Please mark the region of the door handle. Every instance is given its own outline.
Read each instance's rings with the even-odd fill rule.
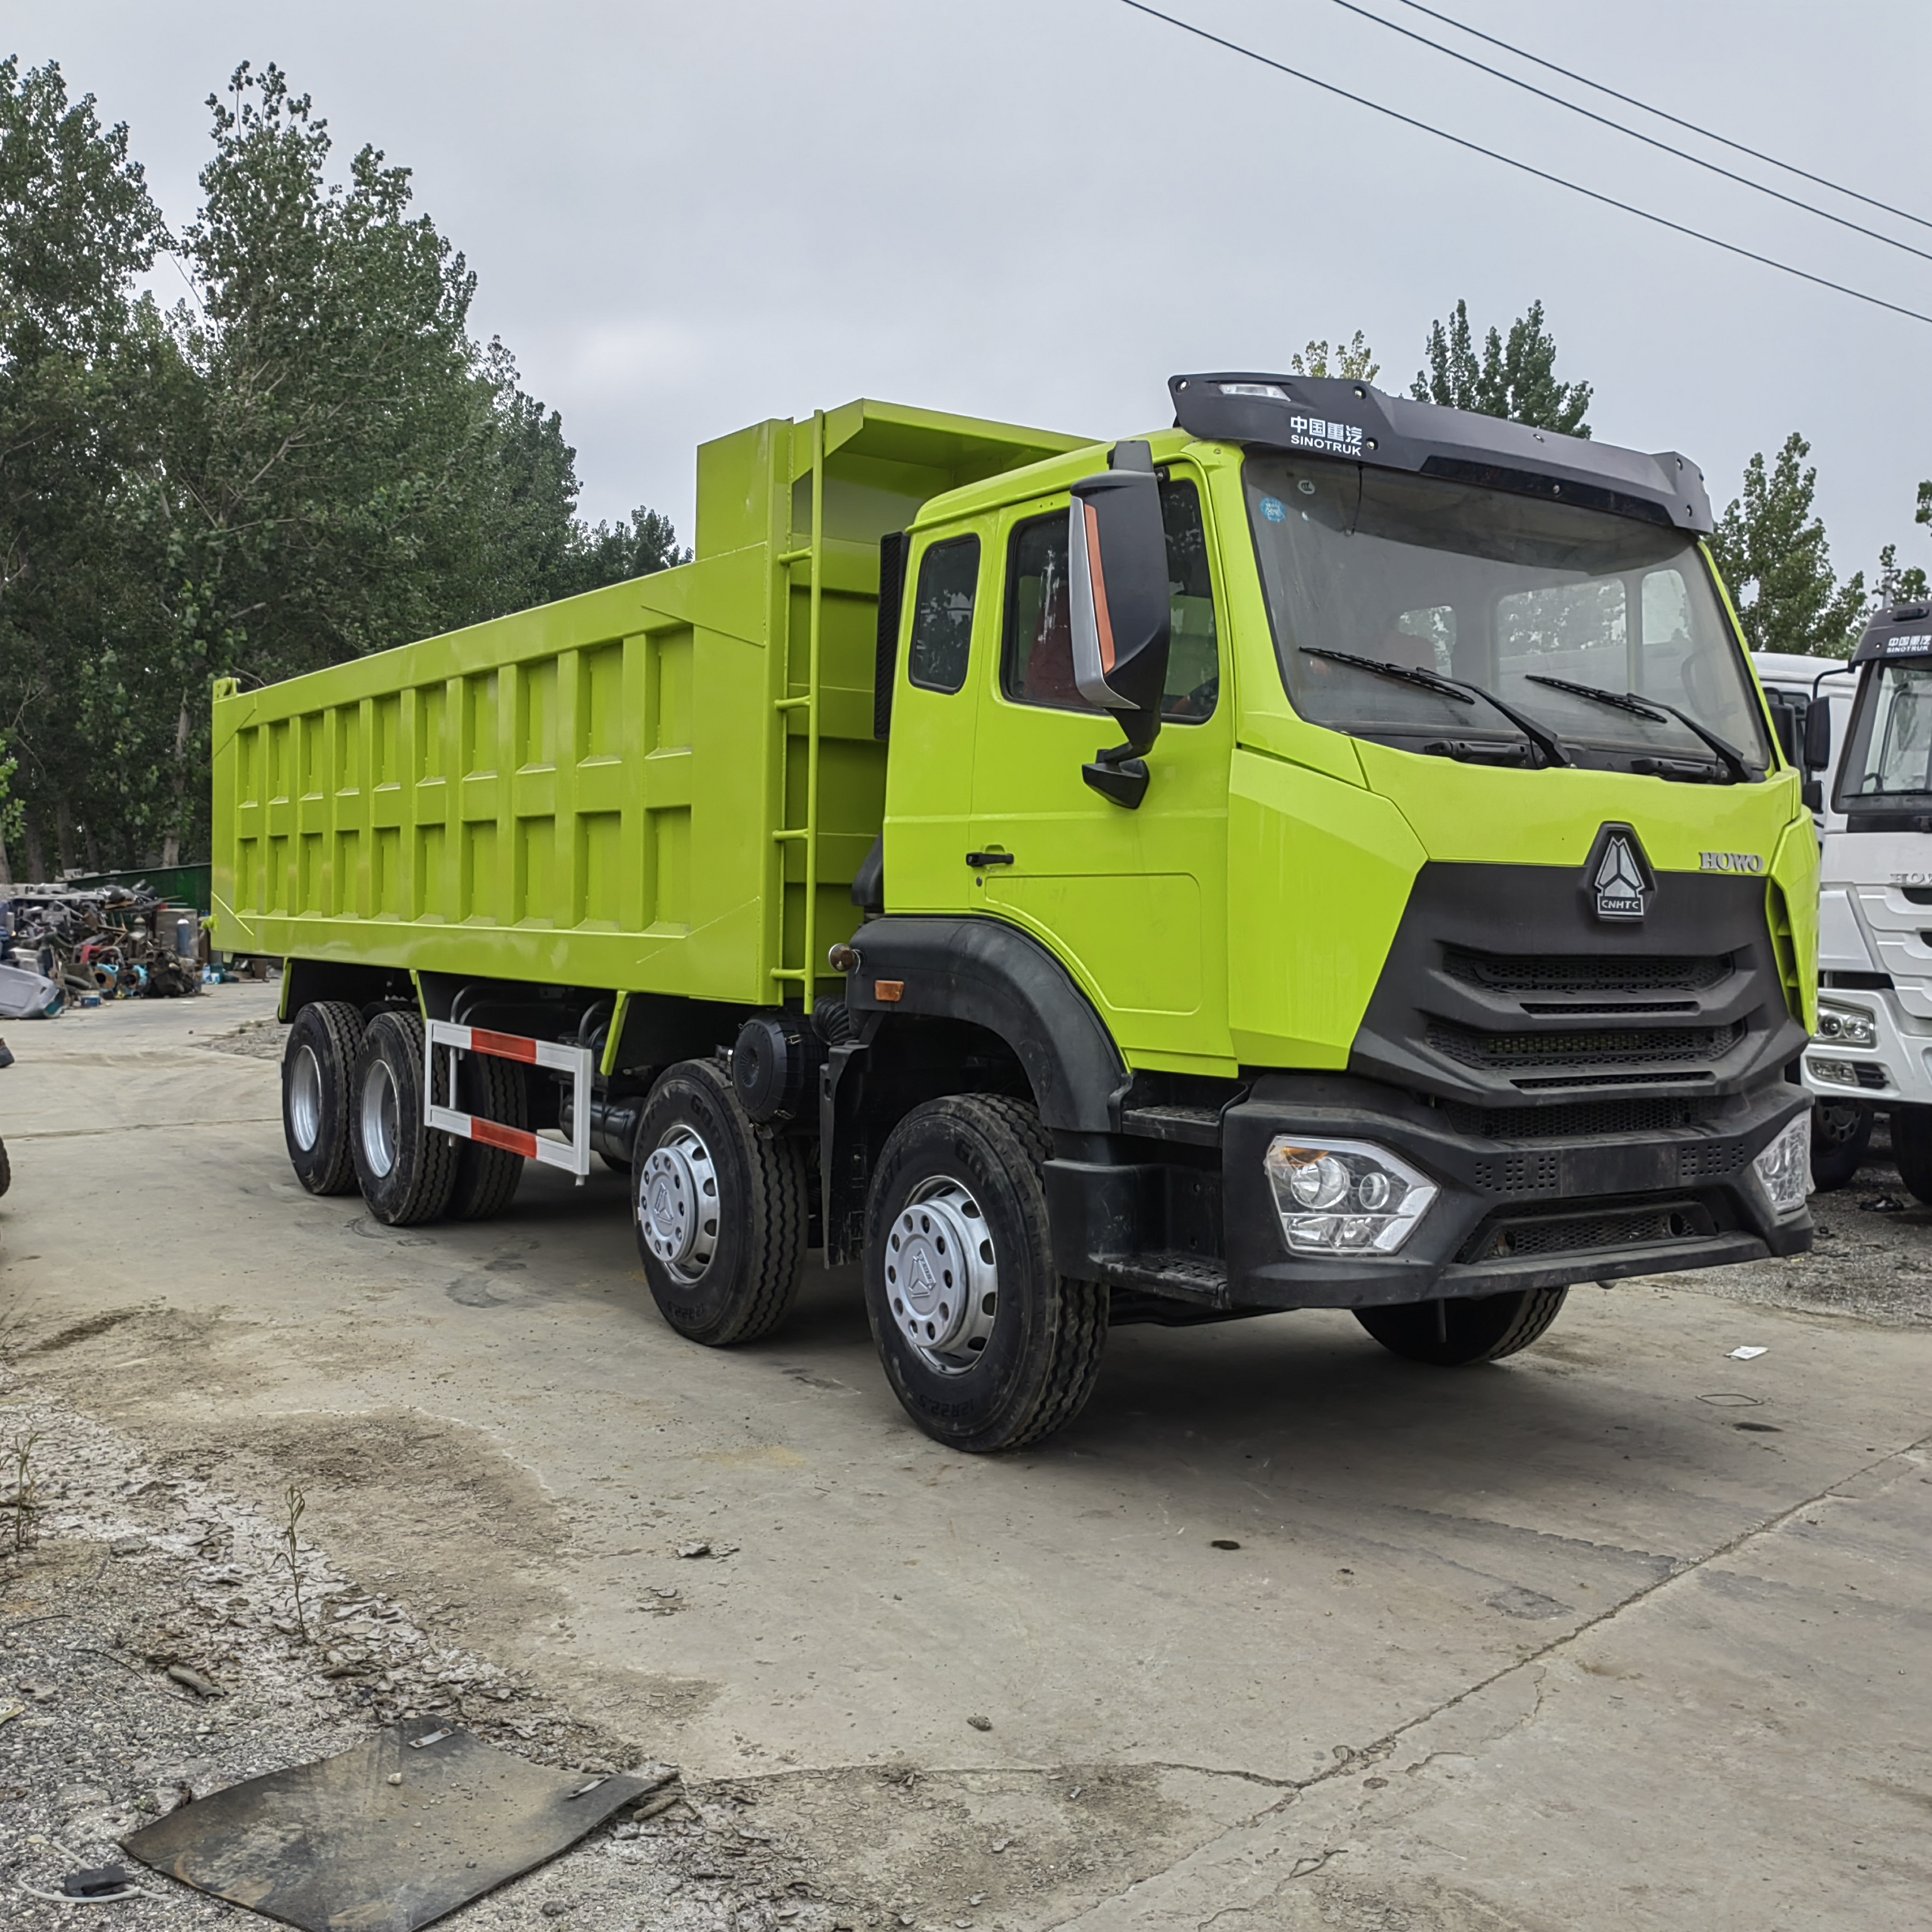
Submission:
[[[993,866],[1010,866],[1015,862],[1015,855],[1010,853],[999,851],[973,851],[965,854],[965,862],[974,869],[985,869]]]

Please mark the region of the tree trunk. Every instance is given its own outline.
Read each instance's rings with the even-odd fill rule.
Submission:
[[[56,800],[56,830],[58,863],[62,874],[76,868],[74,844],[74,829],[70,806],[64,796]]]
[[[0,834],[0,887],[10,888],[13,884],[10,865],[4,834]]]
[[[83,824],[80,831],[89,871],[98,874],[104,870],[95,833],[91,824]]]
[[[185,760],[191,726],[187,699],[184,694],[178,712],[175,747],[176,771],[174,782],[176,825],[164,835],[162,863],[167,867],[179,864],[181,838],[178,828],[185,806],[186,779]]]
[[[31,884],[46,883],[47,878],[44,854],[38,820],[30,814],[23,820],[23,833]]]

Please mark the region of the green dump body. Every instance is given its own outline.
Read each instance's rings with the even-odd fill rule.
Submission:
[[[1083,446],[1085,439],[861,400],[805,421],[770,420],[700,447],[694,560],[687,565],[250,692],[218,684],[214,707],[213,904],[217,946],[321,961],[767,1004],[812,995],[826,955],[857,923],[848,888],[883,820],[886,752],[873,735],[879,541],[937,494]]]

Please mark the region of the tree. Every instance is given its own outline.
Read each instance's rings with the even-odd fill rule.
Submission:
[[[1290,374],[1312,378],[1335,377],[1372,383],[1381,368],[1360,330],[1358,330],[1350,342],[1336,341],[1332,351],[1328,341],[1310,340],[1303,350],[1291,355],[1289,367]]]
[[[52,829],[58,865],[71,866],[94,840],[84,794],[104,789],[88,734],[85,674],[102,631],[122,622],[140,593],[127,575],[116,535],[123,476],[140,454],[144,412],[142,329],[131,285],[169,238],[140,166],[129,158],[127,127],[101,128],[92,95],[70,102],[60,68],[52,62],[23,74],[12,58],[0,60],[0,731],[17,770],[30,870],[46,872],[43,832]]]
[[[45,874],[49,832],[58,866],[143,863],[206,848],[209,680],[271,681],[682,560],[668,523],[643,510],[626,526],[589,527],[576,516],[579,485],[560,417],[524,391],[507,349],[476,341],[467,320],[475,281],[454,247],[412,206],[409,172],[364,147],[335,182],[328,127],[277,68],[236,69],[225,98],[210,97],[214,139],[199,214],[178,244],[168,236],[121,128],[100,130],[89,98],[70,106],[57,67],[22,75],[0,62],[0,832],[10,755],[30,868]],[[162,248],[178,249],[194,293],[167,314],[132,286]]]
[[[1546,328],[1540,300],[1511,325],[1506,340],[1493,326],[1487,332],[1480,359],[1475,352],[1466,301],[1460,300],[1446,326],[1440,320],[1432,323],[1425,346],[1430,368],[1418,374],[1410,393],[1415,400],[1480,412],[1587,439],[1591,432],[1586,418],[1593,391],[1588,382],[1559,383],[1554,376],[1556,345]]]
[[[1816,470],[1802,466],[1811,446],[1794,430],[1768,469],[1763,453],[1754,454],[1746,466],[1741,496],[1726,508],[1711,541],[1712,552],[1736,603],[1750,649],[1836,657],[1847,656],[1863,610],[1865,582],[1861,572],[1840,585],[1832,571],[1824,526],[1814,512]]]

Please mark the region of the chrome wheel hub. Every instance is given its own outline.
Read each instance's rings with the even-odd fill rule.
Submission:
[[[298,1146],[305,1153],[313,1150],[320,1138],[322,1102],[322,1082],[319,1063],[313,1048],[305,1045],[301,1048],[290,1070],[287,1098],[289,1126]]]
[[[962,1184],[942,1175],[923,1183],[896,1220],[886,1244],[885,1288],[893,1319],[914,1350],[930,1367],[944,1374],[962,1374],[975,1366],[993,1330],[998,1303],[998,1271],[994,1249],[980,1205]]]
[[[674,1276],[688,1283],[703,1274],[716,1250],[719,1223],[718,1183],[715,1164],[703,1138],[687,1125],[674,1128],[638,1168],[638,1219],[642,1236],[652,1253]]]
[[[378,1178],[388,1177],[395,1166],[400,1140],[400,1102],[394,1079],[388,1064],[379,1058],[371,1061],[362,1087],[360,1107],[360,1135],[365,1159],[372,1172]]]

